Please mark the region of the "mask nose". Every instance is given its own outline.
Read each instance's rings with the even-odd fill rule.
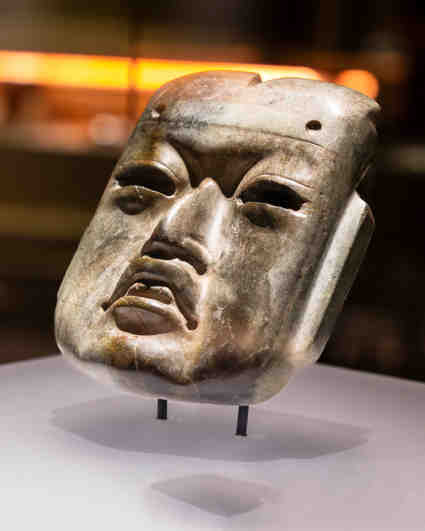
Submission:
[[[199,187],[177,200],[155,228],[151,237],[142,249],[142,254],[147,254],[161,258],[169,259],[175,257],[183,259],[191,263],[200,274],[205,273],[209,265],[217,260],[225,233],[225,229],[229,224],[231,212],[231,206],[229,200],[224,196],[216,182],[210,178],[205,178]]]

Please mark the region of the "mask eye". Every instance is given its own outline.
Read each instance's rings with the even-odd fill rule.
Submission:
[[[124,169],[116,178],[116,180],[121,187],[134,186],[144,187],[150,190],[158,192],[167,196],[172,196],[176,190],[176,186],[174,180],[164,170],[152,165],[135,165]]]
[[[279,207],[284,209],[298,211],[307,200],[303,198],[295,191],[287,186],[277,182],[268,180],[261,180],[256,182],[240,194],[240,199],[245,203],[249,202],[260,203],[264,203],[270,205]]]

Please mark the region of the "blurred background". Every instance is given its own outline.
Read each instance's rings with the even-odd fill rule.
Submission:
[[[101,3],[78,0],[4,0],[0,6],[0,162],[1,180],[0,203],[0,363],[57,353],[52,326],[57,288],[133,125],[153,91],[167,80],[194,71],[222,68],[260,71],[264,79],[289,75],[329,80],[355,88],[377,99],[383,108],[380,129],[380,148],[373,171],[364,182],[359,193],[371,204],[378,225],[365,261],[321,362],[425,381],[425,257],[422,232],[425,220],[425,4],[414,0],[299,0],[295,2],[243,0],[209,0],[141,1],[134,7],[106,0]]]

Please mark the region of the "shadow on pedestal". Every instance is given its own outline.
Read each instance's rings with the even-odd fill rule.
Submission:
[[[266,484],[232,479],[223,476],[208,474],[201,474],[170,479],[152,484],[151,488],[177,500],[195,506],[200,509],[219,516],[232,517],[255,509],[268,502],[276,502],[279,498],[279,492]]]
[[[171,402],[167,422],[155,419],[156,400],[145,400],[126,395],[90,401],[54,410],[51,422],[54,426],[97,444],[125,451],[173,455],[212,460],[227,460],[235,462],[258,462],[283,459],[309,459],[350,449],[367,442],[368,430],[357,426],[273,411],[259,407],[251,407],[249,436],[240,438],[234,435],[234,407],[216,406]]]

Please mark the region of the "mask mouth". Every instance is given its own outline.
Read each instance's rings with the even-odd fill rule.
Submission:
[[[147,256],[142,256],[132,261],[122,275],[109,301],[102,306],[105,311],[112,310],[115,316],[121,315],[120,323],[125,323],[124,314],[131,322],[130,327],[144,334],[157,333],[156,330],[169,331],[171,324],[175,327],[184,325],[189,331],[197,328],[199,320],[199,308],[200,290],[199,281],[193,268],[178,258],[164,260]],[[147,315],[150,312],[170,321],[170,326],[158,326],[159,320]]]

